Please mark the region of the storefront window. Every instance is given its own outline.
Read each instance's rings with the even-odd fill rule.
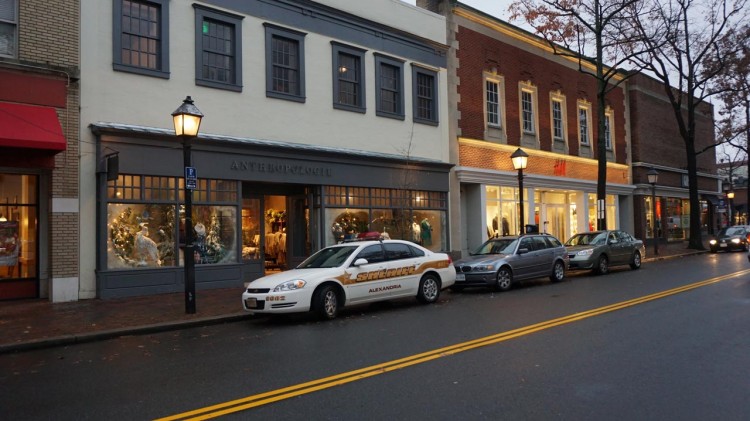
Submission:
[[[519,227],[518,216],[518,189],[516,188],[501,186],[486,186],[486,222],[488,237],[513,235],[517,235]]]
[[[326,235],[324,244],[329,245],[356,238],[360,233],[375,232],[386,238],[409,240],[435,251],[444,250],[447,245],[446,219],[447,195],[443,192],[398,190],[394,189],[375,189],[326,186],[324,191]]]
[[[617,207],[616,203],[617,197],[616,195],[606,195],[605,200],[605,209],[607,225],[607,229],[619,229],[619,222],[617,219]],[[593,231],[597,230],[597,195],[590,193],[588,196],[588,202],[589,208],[588,213],[589,231]]]
[[[179,246],[184,243],[185,233],[184,205],[177,203],[183,197],[182,178],[133,175],[120,175],[117,180],[108,182],[107,195],[111,202],[107,204],[107,269],[151,268],[183,265],[182,250]],[[231,205],[203,204],[199,201],[234,202],[237,197],[238,184],[234,181],[205,179],[200,181],[194,197],[192,221],[194,234],[195,263],[202,264],[232,263],[237,261],[237,206]],[[179,216],[175,213],[179,205]]]
[[[6,174],[0,174],[0,279],[34,278],[37,274],[37,205],[37,183],[38,177],[34,175]]]
[[[677,198],[667,198],[667,228],[668,240],[683,240],[689,237],[689,201]]]
[[[230,263],[236,262],[236,233],[235,229],[237,222],[235,206],[193,206],[194,249],[196,254],[195,259],[195,264],[207,264]]]
[[[123,204],[107,204],[108,235],[107,254],[108,260],[107,267],[111,269],[172,266],[176,266],[175,253],[175,205]]]

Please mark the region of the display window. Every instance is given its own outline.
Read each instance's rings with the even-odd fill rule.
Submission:
[[[260,212],[260,199],[243,199],[241,212],[242,234],[242,260],[257,260],[261,258],[260,248],[261,244],[260,240],[262,219]]]
[[[350,188],[335,186],[328,186],[324,188],[325,212],[325,223],[328,228],[325,241],[329,245],[357,238],[365,233],[379,233],[378,237],[408,240],[434,251],[446,250],[447,244],[447,213],[445,209],[448,196],[443,192],[416,191],[389,189]]]
[[[618,229],[616,195],[606,195],[605,200],[605,207],[607,226],[608,229]],[[593,231],[597,230],[597,195],[590,193],[588,196],[588,203],[589,207],[588,212],[588,219],[589,231]]]
[[[120,175],[118,179],[107,182],[107,269],[128,269],[165,267],[183,265],[182,248],[185,236],[185,206],[179,202],[183,199],[182,178],[133,175]],[[237,217],[239,207],[234,204],[211,204],[199,202],[236,202],[238,186],[237,181],[209,180],[199,180],[198,187],[193,195],[192,220],[194,234],[195,264],[211,264],[234,263],[238,260],[237,233],[238,222]]]

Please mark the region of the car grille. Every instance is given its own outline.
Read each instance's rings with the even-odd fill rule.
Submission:
[[[268,293],[270,290],[270,288],[248,288],[247,291],[248,293],[257,294]]]
[[[466,265],[462,265],[464,266],[455,266],[455,269],[457,273],[466,272],[471,272],[472,270],[472,266]]]

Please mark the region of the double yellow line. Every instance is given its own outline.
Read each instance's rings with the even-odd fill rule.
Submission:
[[[504,332],[383,363],[267,392],[159,419],[156,421],[191,420],[205,420],[261,406],[282,400],[349,383],[422,363],[505,341],[555,327],[652,301],[720,282],[724,280],[750,273],[749,269],[657,293],[562,317]]]

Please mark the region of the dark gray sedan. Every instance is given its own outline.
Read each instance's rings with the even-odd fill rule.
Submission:
[[[497,290],[504,291],[510,289],[513,283],[523,280],[547,276],[554,282],[559,282],[564,279],[568,264],[568,258],[565,248],[558,239],[548,234],[527,234],[519,237],[513,236],[494,238],[489,239],[467,257],[454,262],[456,273],[456,281],[451,289],[455,291],[472,286],[478,286],[491,287]]]
[[[583,270],[590,269],[599,274],[606,274],[611,266],[622,265],[629,265],[633,269],[639,269],[645,254],[645,247],[642,241],[633,237],[626,232],[618,230],[607,230],[582,233],[576,234],[565,243],[570,261],[570,270]]]

